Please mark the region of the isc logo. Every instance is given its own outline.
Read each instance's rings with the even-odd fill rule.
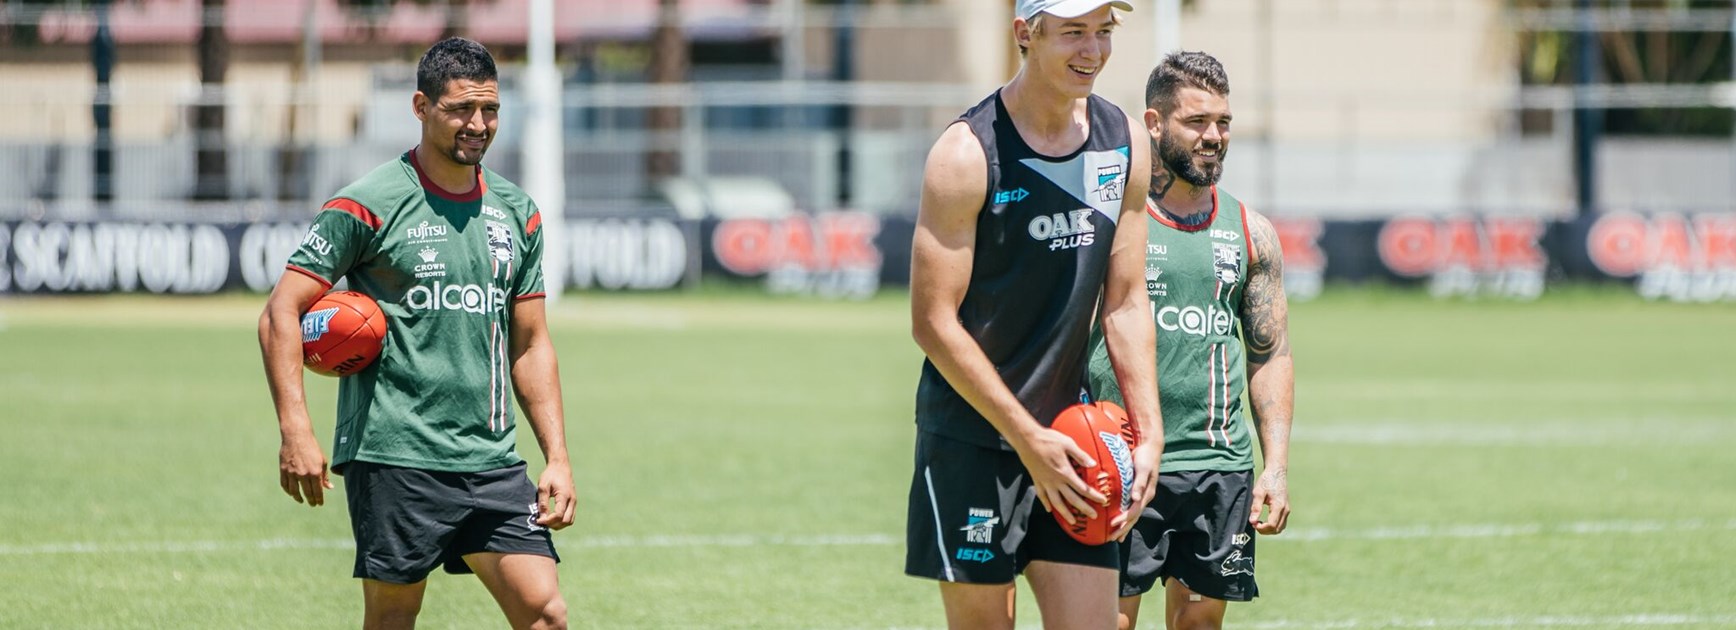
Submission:
[[[1209,231],[1209,236],[1212,238],[1233,241],[1238,240],[1240,235],[1232,231],[1217,229],[1214,228]]]

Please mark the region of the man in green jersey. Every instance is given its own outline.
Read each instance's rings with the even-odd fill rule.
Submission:
[[[1293,396],[1293,368],[1287,336],[1287,305],[1282,284],[1282,255],[1272,223],[1217,187],[1228,145],[1231,117],[1227,76],[1218,61],[1202,52],[1177,52],[1165,57],[1147,79],[1144,121],[1155,148],[1149,196],[1145,278],[1156,325],[1163,449],[1157,493],[1123,544],[1121,627],[1131,629],[1137,620],[1141,596],[1163,580],[1168,628],[1221,628],[1228,601],[1247,601],[1259,594],[1254,579],[1255,534],[1275,535],[1283,531],[1288,517],[1287,454]],[[1092,389],[1100,398],[1121,399],[1103,342],[1095,339],[1091,373]],[[1264,460],[1263,474],[1253,482],[1253,448],[1241,404],[1246,392]]]
[[[363,580],[366,628],[413,628],[429,574],[438,565],[453,573],[475,573],[495,597],[513,628],[565,628],[566,609],[558,588],[555,551],[548,531],[571,525],[576,498],[567,454],[556,356],[545,325],[541,219],[532,200],[520,188],[479,164],[497,129],[499,102],[496,67],[487,49],[472,41],[453,37],[435,44],[419,62],[413,110],[422,125],[421,144],[340,190],[321,210],[270,297],[260,321],[260,343],[282,437],[279,483],[294,500],[319,507],[330,484],[325,456],[311,426],[302,382],[301,316],[339,279],[377,300],[389,323],[381,354],[368,368],[341,380],[331,470],[343,476],[357,551],[353,575]],[[514,395],[527,416],[548,465],[534,486],[515,450]]]

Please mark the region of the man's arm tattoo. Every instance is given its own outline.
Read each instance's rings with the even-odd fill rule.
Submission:
[[[1290,352],[1287,336],[1287,303],[1282,284],[1283,266],[1282,253],[1275,230],[1268,219],[1250,212],[1247,226],[1250,248],[1250,267],[1241,307],[1248,363],[1256,365],[1263,364],[1276,357],[1288,356]]]

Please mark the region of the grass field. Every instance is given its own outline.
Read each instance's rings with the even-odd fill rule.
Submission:
[[[1291,472],[1292,530],[1259,544],[1260,601],[1231,607],[1231,625],[1246,628],[1736,627],[1736,307],[1650,304],[1616,293],[1576,292],[1535,303],[1435,302],[1410,294],[1337,291],[1292,309],[1299,393]],[[563,585],[575,628],[940,628],[942,617],[934,585],[902,576],[902,532],[913,435],[912,397],[920,356],[909,339],[904,297],[895,294],[862,304],[722,295],[571,296],[551,316],[562,365],[581,509],[577,525],[558,535]],[[129,297],[0,301],[0,628],[333,628],[358,626],[360,604],[342,499],[317,510],[293,503],[276,486],[276,432],[253,338],[259,296],[172,300]],[[501,627],[498,610],[474,578],[435,575],[423,614],[422,628]],[[336,381],[310,376],[312,407],[328,446]],[[1020,603],[1024,626],[1036,627],[1029,599]],[[520,449],[540,465],[527,428]]]

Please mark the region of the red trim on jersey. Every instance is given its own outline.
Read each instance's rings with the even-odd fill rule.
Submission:
[[[1212,199],[1212,207],[1210,216],[1198,225],[1190,226],[1179,224],[1167,218],[1162,212],[1157,209],[1154,200],[1147,198],[1146,209],[1149,215],[1158,222],[1171,228],[1186,232],[1195,232],[1200,231],[1214,223],[1219,209],[1219,201],[1215,184],[1211,189]]]
[[[532,215],[528,220],[526,224],[525,231],[527,235],[536,233],[536,231],[540,228],[542,221],[540,217],[540,211]]]
[[[534,293],[517,296],[515,299],[518,300],[522,300],[538,298],[546,298],[546,292],[537,292],[539,293]]]
[[[334,283],[326,279],[317,273],[293,264],[286,264],[286,269],[300,273],[314,279],[323,285],[326,289],[330,289]]]
[[[419,163],[415,148],[409,151],[409,160],[419,179],[421,186],[427,191],[447,200],[458,202],[478,201],[486,193],[486,186],[480,166],[474,167],[477,179],[476,186],[466,193],[455,193],[448,191],[432,181],[426,174]]]
[[[334,198],[326,203],[322,209],[338,210],[352,215],[372,229],[377,231],[382,226],[382,221],[370,210],[355,200],[347,198]]]
[[[1251,263],[1254,250],[1252,242],[1248,230],[1248,211],[1245,203],[1242,203],[1238,198],[1238,203],[1242,221],[1243,237],[1243,241],[1248,249],[1250,261]]]

